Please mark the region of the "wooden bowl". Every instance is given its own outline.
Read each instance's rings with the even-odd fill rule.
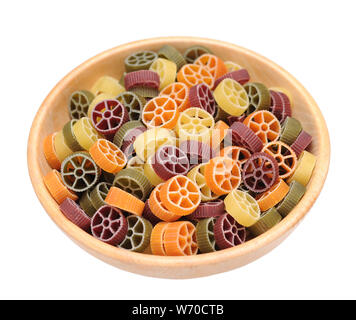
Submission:
[[[256,53],[232,44],[209,39],[185,37],[168,37],[144,40],[122,45],[104,52],[88,60],[64,77],[54,88],[45,99],[35,117],[30,133],[28,144],[28,167],[33,186],[40,201],[52,220],[77,244],[91,254],[108,263],[124,270],[149,276],[164,278],[192,278],[210,275],[230,270],[247,264],[262,256],[274,248],[288,236],[307,213],[319,195],[327,175],[330,155],[329,135],[324,119],[316,103],[308,92],[293,76],[271,61]],[[260,81],[269,87],[278,86],[286,89],[293,95],[293,116],[301,121],[304,129],[314,137],[310,151],[317,156],[317,162],[306,193],[300,202],[289,215],[276,226],[262,235],[236,247],[212,253],[186,257],[165,257],[136,253],[114,247],[97,240],[66,219],[44,185],[43,177],[50,169],[43,154],[42,148],[43,140],[48,134],[60,130],[69,119],[67,108],[68,99],[73,91],[81,89],[90,89],[97,78],[104,75],[120,78],[124,70],[123,60],[131,53],[140,50],[158,50],[163,44],[171,44],[182,52],[191,45],[202,45],[208,47],[218,56],[224,60],[235,61],[247,68],[251,76],[251,81]]]

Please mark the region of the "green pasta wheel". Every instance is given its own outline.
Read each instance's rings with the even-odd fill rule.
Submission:
[[[135,215],[131,215],[127,217],[128,226],[128,230],[126,235],[124,239],[119,246],[124,249],[136,252],[142,252],[146,249],[149,244],[152,231],[152,224],[147,220],[139,216]]]
[[[302,198],[306,191],[306,187],[294,180],[290,183],[289,193],[288,191],[288,193],[285,197],[278,205],[276,208],[280,214],[284,217],[288,215],[292,210],[299,202],[301,198]]]
[[[136,94],[132,92],[127,91],[122,93],[118,95],[115,99],[121,102],[126,108],[128,110],[129,116],[130,121],[139,120],[141,119],[141,115],[144,105],[145,107],[146,102],[145,98]]]
[[[85,90],[79,90],[81,91],[77,91],[73,92],[69,100],[68,106],[70,117],[73,119],[79,119],[87,116],[90,103],[91,103],[94,98],[94,94],[89,91]]]
[[[121,148],[123,143],[125,139],[126,134],[128,134],[130,130],[140,127],[144,127],[143,123],[140,121],[129,121],[122,125],[118,131],[116,133],[113,140],[113,143],[120,148]]]
[[[253,112],[261,110],[266,110],[270,107],[271,101],[270,94],[268,89],[264,84],[255,82],[251,82],[253,83],[247,83],[244,87],[248,95],[249,101],[249,105],[247,109],[247,114],[251,114]]]
[[[68,147],[74,152],[83,150],[83,149],[79,144],[74,134],[73,129],[74,124],[79,120],[73,119],[65,124],[62,130],[63,136],[64,136],[64,140]]]
[[[119,80],[119,84],[123,86],[124,88],[125,86],[125,84],[124,79],[127,73],[128,72],[124,72],[120,79]]]
[[[90,195],[91,200],[92,204],[97,211],[101,206],[107,205],[106,204],[105,199],[108,193],[111,186],[111,184],[105,182],[101,182],[97,184],[91,192]]]
[[[132,54],[127,57],[124,62],[125,66],[127,72],[129,72],[141,70],[148,70],[151,65],[158,57],[158,56],[155,52],[151,51],[140,51]]]
[[[131,89],[129,90],[139,96],[149,99],[153,98],[159,95],[159,90],[155,88],[147,87],[142,87],[138,86]]]
[[[168,45],[164,45],[158,52],[158,56],[161,58],[163,58],[169,60],[173,62],[177,65],[177,70],[179,70],[182,66],[186,64],[186,61],[182,54],[175,48],[172,46]]]
[[[196,45],[198,46],[194,46],[190,47],[185,51],[183,56],[187,63],[192,64],[193,64],[196,59],[202,55],[207,53],[212,54],[211,50],[203,46]]]
[[[272,207],[272,208],[262,213],[261,216],[257,222],[253,225],[248,228],[248,229],[253,235],[258,236],[262,234],[270,229],[277,224],[282,220],[282,218],[278,211],[277,212],[276,208]]]
[[[291,117],[287,117],[283,124],[282,129],[281,127],[280,141],[281,141],[289,145],[291,145],[296,139],[299,135],[302,130],[302,126],[300,122],[296,119]]]
[[[119,188],[135,196],[142,201],[145,201],[149,195],[152,189],[152,185],[147,178],[143,173],[135,169],[131,168],[125,168],[120,171],[115,177],[113,184],[114,186]]]
[[[80,206],[89,217],[91,217],[95,214],[96,210],[94,206],[93,205],[92,200],[90,196],[90,190],[86,190],[80,198],[79,201]]]
[[[214,231],[214,225],[216,221],[216,218],[212,217],[211,218],[203,219],[198,222],[196,226],[197,238],[197,243],[199,248],[202,253],[207,253],[217,251],[217,248],[215,240]]]

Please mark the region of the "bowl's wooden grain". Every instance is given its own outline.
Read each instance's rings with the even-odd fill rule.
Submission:
[[[184,37],[169,37],[138,41],[116,47],[100,54],[90,59],[71,72],[58,83],[43,102],[33,122],[28,143],[28,167],[33,186],[40,201],[51,218],[71,239],[88,252],[106,262],[127,271],[160,278],[191,278],[205,276],[230,270],[244,265],[255,260],[270,251],[285,239],[293,230],[313,205],[321,190],[328,172],[330,153],[329,137],[327,128],[321,112],[312,97],[306,90],[293,76],[271,61],[251,51],[229,43],[208,39]],[[224,60],[235,61],[249,69],[252,81],[260,81],[271,87],[276,86],[283,87],[290,91],[294,99],[293,110],[293,115],[301,121],[304,127],[313,137],[313,142],[310,149],[317,157],[317,163],[306,193],[302,200],[292,212],[276,226],[264,234],[237,247],[213,253],[187,257],[163,257],[144,254],[134,253],[108,245],[89,235],[67,220],[61,212],[44,185],[42,177],[50,170],[42,151],[43,140],[47,135],[60,129],[69,118],[67,110],[67,101],[72,92],[79,89],[89,89],[99,76],[108,75],[119,78],[123,72],[123,60],[129,54],[135,51],[145,49],[157,50],[164,44],[170,44],[183,51],[188,47],[195,44],[207,46],[216,54]]]

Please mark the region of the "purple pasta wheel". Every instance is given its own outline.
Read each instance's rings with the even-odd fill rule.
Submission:
[[[309,145],[312,141],[312,136],[303,130],[301,132],[291,146],[291,147],[298,157]]]
[[[115,246],[121,243],[125,237],[128,229],[128,224],[126,219],[120,209],[112,207],[108,205],[103,205],[105,206],[100,207],[93,216],[91,222],[91,230],[94,237],[104,242]]]
[[[126,145],[134,142],[139,135],[147,130],[147,128],[143,126],[139,127],[137,127],[130,130],[126,133],[123,140],[122,145],[126,144]]]
[[[126,74],[124,78],[124,82],[126,90],[129,90],[136,87],[146,87],[156,89],[158,89],[160,85],[160,79],[158,73],[148,70],[141,70],[132,72]]]
[[[214,157],[215,153],[208,144],[199,141],[193,140],[185,140],[187,141],[182,141],[179,146],[179,147],[187,156],[189,160],[190,167],[193,167],[195,165],[209,161],[210,159]]]
[[[189,93],[189,99],[190,107],[195,107],[200,108],[206,111],[212,115],[216,114],[216,107],[217,109],[216,103],[211,90],[209,88],[205,83],[200,83],[190,88]]]
[[[242,123],[240,122],[235,122],[230,126],[232,138],[232,143],[235,145],[244,147],[253,153],[261,151],[263,147],[263,143],[261,139],[248,127]]]
[[[163,180],[167,180],[176,175],[185,175],[188,171],[190,166],[189,164],[189,160],[185,152],[178,148],[174,146],[170,146],[166,145],[161,147],[157,150],[155,154],[152,158],[152,167],[156,174]]]
[[[125,155],[127,159],[128,160],[129,160],[133,157],[137,155],[136,154],[133,144],[133,142],[124,142],[121,148],[121,149]]]
[[[90,226],[91,220],[75,201],[69,198],[66,198],[60,205],[59,207],[61,211],[69,220],[82,229],[88,232],[90,231]]]
[[[193,220],[200,219],[208,218],[212,217],[216,217],[224,214],[225,210],[225,206],[223,200],[219,199],[218,200],[201,203],[196,210],[196,211],[186,217]]]
[[[142,217],[146,219],[151,222],[152,225],[155,225],[163,220],[160,219],[155,215],[154,214],[150,208],[148,199],[147,201],[146,199],[144,209],[142,215]]]
[[[121,126],[129,120],[128,110],[117,100],[103,100],[96,105],[93,110],[91,114],[91,119],[94,126],[97,131],[102,134],[108,139],[112,139],[115,134],[120,128]]]
[[[279,176],[279,169],[277,161],[273,157],[266,153],[260,152],[252,155],[244,164],[242,170],[242,177],[244,185],[246,188],[253,192],[258,193],[264,192],[270,189],[277,180]]]
[[[215,81],[213,90],[219,85],[221,81],[228,78],[232,79],[243,85],[249,81],[250,79],[250,77],[248,71],[245,69],[241,69],[239,70],[238,70],[227,73],[224,75],[220,77]]]
[[[230,248],[236,246],[245,242],[246,238],[246,228],[237,223],[237,222],[232,216],[226,213],[218,217],[214,226],[214,234],[216,243],[219,249],[225,249]]]
[[[292,114],[290,101],[287,95],[281,92],[277,92],[272,90],[270,90],[271,102],[270,110],[277,118],[280,122],[282,124],[289,115],[290,118]]]
[[[235,122],[241,122],[241,123],[245,120],[246,116],[247,115],[243,115],[239,116],[228,116],[227,119],[230,126]]]

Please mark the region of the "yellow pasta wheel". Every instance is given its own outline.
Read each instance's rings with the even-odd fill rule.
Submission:
[[[303,151],[298,161],[297,166],[292,176],[291,175],[287,181],[289,183],[290,183],[294,180],[305,186],[307,185],[310,179],[314,169],[316,162],[316,158],[314,155],[307,151]]]
[[[221,108],[226,112],[231,115],[235,116],[239,116],[246,111],[249,105],[249,99],[247,93],[243,87],[236,81],[230,78],[222,80],[215,90],[213,94],[216,101]]]
[[[151,163],[152,161],[152,157],[148,159],[148,160],[144,165],[144,173],[145,175],[153,186],[156,186],[164,182],[164,180],[159,177],[154,170]]]
[[[141,172],[144,173],[144,164],[146,163],[137,156],[133,156],[127,163],[126,168],[132,168]]]
[[[103,76],[98,79],[95,83],[91,89],[91,92],[93,92],[95,96],[105,93],[105,94],[109,94],[115,97],[121,93],[125,91],[125,88],[120,84],[118,80],[112,77],[108,76]]]
[[[214,128],[215,122],[211,114],[204,110],[203,109],[194,107],[195,108],[189,108],[182,112],[179,117],[177,123],[176,129],[180,140],[182,141],[187,140],[195,140],[206,143],[210,144],[211,136],[213,128]]]
[[[241,69],[243,69],[243,67],[236,63],[231,61],[226,61],[225,63],[226,69],[227,67],[228,72],[237,71]]]
[[[95,129],[91,123],[90,119],[86,117],[84,117],[77,121],[73,127],[73,132],[77,141],[83,149],[87,150],[88,152],[91,147],[98,139],[103,137],[95,130]]]
[[[86,115],[90,118],[93,110],[96,105],[104,100],[114,99],[115,97],[114,95],[106,93],[102,93],[95,97],[90,104],[88,110],[88,115]]]
[[[177,70],[177,65],[173,62],[166,59],[160,58],[159,58],[154,61],[150,67],[150,70],[153,71],[157,72],[160,78],[160,85],[159,89],[160,91],[167,86],[175,81]]]
[[[260,209],[258,204],[256,200],[250,195],[246,192],[241,191],[235,189],[227,195],[224,200],[226,211],[240,224],[246,227],[250,226],[257,222],[260,217]]]
[[[61,162],[67,157],[73,153],[73,152],[66,143],[64,139],[64,136],[62,130],[56,133],[54,140],[54,145],[58,159]]]
[[[145,161],[155,153],[158,149],[160,147],[164,145],[171,145],[176,146],[176,138],[173,131],[163,128],[152,128],[140,134],[134,141],[133,146],[137,156],[141,159]]]

